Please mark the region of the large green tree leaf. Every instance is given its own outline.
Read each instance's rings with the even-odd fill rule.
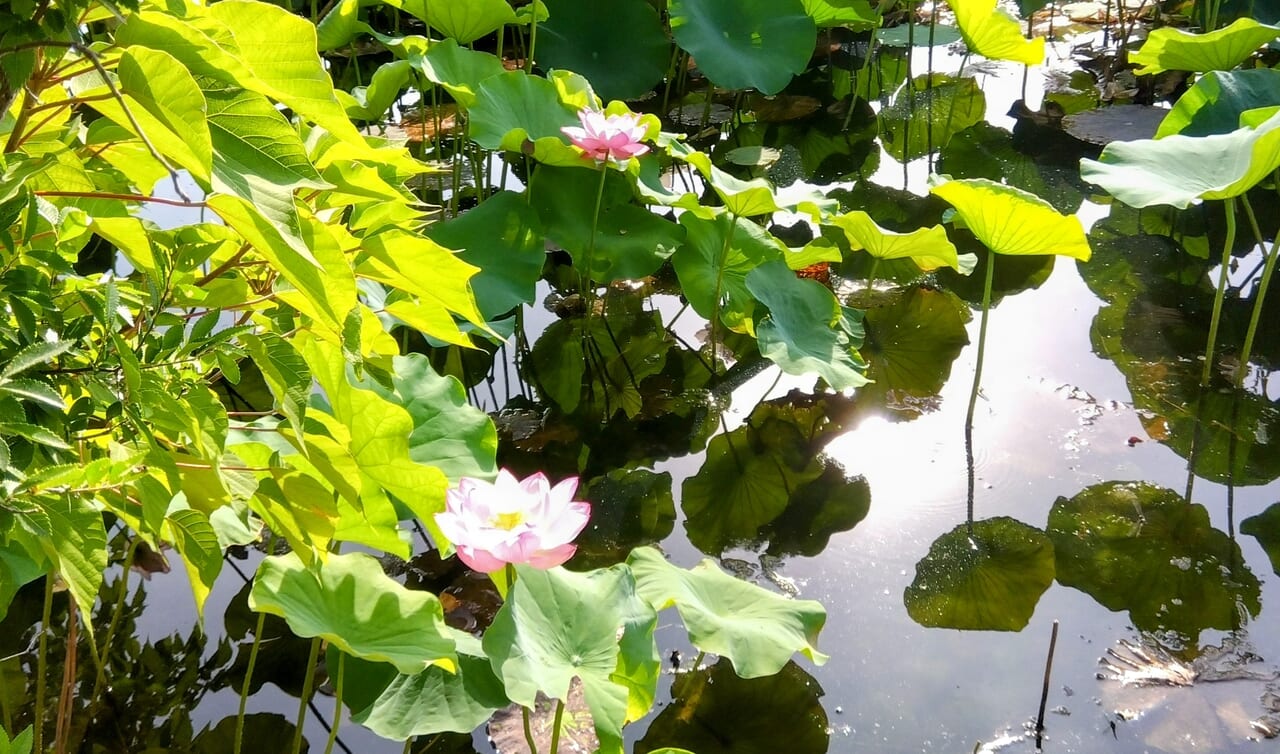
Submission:
[[[935,540],[926,556],[917,564],[915,577],[904,593],[904,601],[911,619],[926,627],[977,630],[1019,631],[1027,625],[1042,594],[1048,589],[1054,578],[1054,545],[1043,531],[1005,516],[961,525]]]
[[[1004,255],[1062,255],[1085,261],[1090,258],[1091,250],[1079,219],[1074,215],[1062,215],[1044,200],[1023,190],[984,179],[943,180],[935,181],[929,190],[952,205],[967,228],[992,252]]]
[[[769,315],[756,323],[756,334],[759,351],[787,373],[797,375],[818,374],[835,390],[866,385],[865,364],[856,350],[862,342],[861,312],[841,306],[831,291],[815,281],[797,277],[784,262],[774,261],[757,267],[747,275],[745,283],[749,292],[769,309]]]
[[[92,621],[87,618],[93,614],[93,607],[107,567],[107,541],[101,513],[87,500],[78,496],[66,496],[59,498],[42,500],[34,510],[13,514],[19,526],[33,541],[25,548],[30,552],[38,548],[56,566],[58,574],[66,584],[79,610],[84,617],[83,624],[89,635],[93,635]]]
[[[130,96],[159,121],[189,149],[191,159],[198,168],[192,172],[198,179],[207,180],[212,166],[213,152],[205,98],[193,77],[174,57],[164,52],[139,47],[122,52],[117,69],[121,92]],[[186,160],[175,158],[185,166],[191,164]],[[148,191],[152,186],[141,186]]]
[[[1104,149],[1098,160],[1081,159],[1081,175],[1084,180],[1096,184],[1130,206],[1140,208],[1164,203],[1182,209],[1199,200],[1231,198],[1243,194],[1280,166],[1280,112],[1276,112],[1256,126],[1243,126],[1229,133],[1196,137],[1174,135],[1155,140],[1113,142]]]
[[[670,43],[657,13],[647,0],[614,0],[604,3],[593,0],[545,0],[550,16],[540,28],[537,49],[539,62],[547,66],[575,71],[587,77],[601,96],[607,99],[634,99],[645,93],[664,78],[670,58]]]
[[[1212,628],[1230,630],[1239,627],[1242,609],[1255,616],[1260,609],[1260,584],[1244,564],[1238,545],[1222,532],[1212,527],[1206,509],[1189,503],[1173,491],[1137,482],[1112,482],[1090,486],[1072,498],[1058,498],[1050,512],[1047,531],[1055,546],[1057,580],[1084,592],[1111,610],[1127,610],[1135,626],[1143,631],[1175,631],[1193,644],[1203,629]]]
[[[334,555],[307,568],[295,554],[267,557],[260,563],[248,601],[252,610],[283,617],[298,637],[321,637],[348,654],[370,660],[390,663],[401,673],[416,674],[435,664],[451,672],[457,668],[454,639],[448,632],[439,600],[430,593],[410,590],[387,576],[374,558],[364,553]]]
[[[538,693],[566,701],[573,678],[579,679],[604,752],[622,752],[621,725],[639,716],[628,700],[635,693],[652,701],[654,688],[629,690],[627,679],[637,667],[649,667],[648,675],[655,685],[658,660],[653,635],[657,617],[653,609],[639,598],[631,571],[622,565],[579,575],[559,567],[547,570],[518,566],[516,582],[483,639],[483,647],[511,700],[532,709]]]
[[[677,44],[694,56],[700,69],[718,86],[730,89],[755,88],[766,94],[774,94],[782,90],[794,76],[804,71],[812,54],[816,36],[816,25],[799,0],[671,0],[668,7],[672,32]]]
[[[1199,72],[1232,70],[1261,46],[1280,37],[1280,27],[1263,24],[1251,18],[1240,18],[1224,28],[1201,34],[1197,34],[1170,26],[1152,30],[1140,49],[1130,54],[1130,63],[1141,67],[1135,72],[1140,75],[1153,74],[1168,70]]]
[[[699,650],[718,654],[730,660],[737,675],[743,678],[758,678],[779,673],[795,652],[802,652],[819,666],[828,658],[816,648],[817,637],[826,620],[826,612],[818,602],[788,599],[725,574],[708,559],[688,571],[670,564],[656,549],[645,547],[634,551],[628,561],[642,597],[658,610],[675,606],[684,621],[692,642]]]
[[[997,0],[952,0],[949,4],[956,16],[956,21],[963,39],[971,52],[991,59],[1016,61],[1029,65],[1038,65],[1045,61],[1045,38],[1026,39],[1023,35],[1019,23],[997,7]]]

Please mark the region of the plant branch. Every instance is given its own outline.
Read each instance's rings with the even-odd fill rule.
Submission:
[[[37,196],[53,197],[102,198],[126,201],[146,202],[181,207],[204,208],[208,206],[202,201],[192,201],[188,198],[176,200],[159,197],[151,197],[142,195],[117,193],[58,191],[36,191]]]

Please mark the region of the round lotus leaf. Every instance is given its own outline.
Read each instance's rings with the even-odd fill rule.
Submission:
[[[590,80],[596,92],[604,99],[631,99],[639,97],[663,79],[671,56],[670,45],[656,11],[647,0],[544,0],[551,15],[539,29],[537,56],[541,65],[575,71]]]
[[[1163,119],[1170,113],[1169,109],[1144,105],[1113,105],[1077,113],[1063,118],[1063,127],[1069,134],[1086,143],[1104,146],[1114,141],[1129,141],[1152,138],[1156,133]]]
[[[935,540],[928,554],[917,564],[915,578],[905,591],[904,600],[909,616],[922,626],[938,628],[1019,631],[1027,625],[1041,596],[1054,579],[1054,547],[1048,537],[1040,530],[1008,517],[998,517],[959,526]]]
[[[669,4],[670,24],[675,41],[693,56],[699,68],[718,86],[730,89],[754,88],[766,94],[776,94],[807,68],[816,40],[817,27],[800,0],[672,0]]]

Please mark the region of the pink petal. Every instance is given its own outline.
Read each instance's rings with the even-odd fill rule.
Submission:
[[[560,565],[567,561],[576,551],[576,546],[572,544],[566,544],[547,550],[539,550],[528,559],[527,563],[535,568],[546,569]]]
[[[590,504],[578,502],[569,504],[566,508],[555,513],[553,518],[543,522],[540,531],[541,539],[545,546],[556,545],[571,542],[577,537],[589,522],[590,510]]]
[[[502,569],[507,563],[496,557],[492,553],[482,550],[465,546],[458,546],[456,550],[458,557],[470,568],[481,573],[490,573]]]

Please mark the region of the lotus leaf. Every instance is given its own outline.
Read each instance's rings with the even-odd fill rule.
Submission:
[[[943,178],[934,180],[930,192],[952,204],[965,226],[992,252],[1004,255],[1064,255],[1086,262],[1090,257],[1091,251],[1080,220],[1075,215],[1063,215],[1042,199],[1023,190],[984,179],[947,180]]]
[[[971,52],[991,59],[1016,61],[1031,65],[1038,65],[1045,61],[1045,43],[1042,37],[1029,40],[1024,38],[1018,22],[997,8],[997,0],[952,0],[950,5],[956,16],[961,35]]]
[[[923,270],[928,271],[943,266],[948,266],[959,271],[960,265],[954,245],[947,239],[945,229],[940,225],[918,229],[909,233],[898,233],[882,228],[865,212],[856,211],[830,218],[829,222],[844,231],[852,250],[862,250],[879,259],[891,259],[910,258]]]
[[[465,45],[500,29],[507,24],[515,24],[517,20],[515,13],[505,0],[450,0],[446,2],[427,0],[384,0],[387,4],[400,9],[424,22],[432,30]]]
[[[804,71],[812,54],[816,38],[816,26],[800,0],[671,0],[668,7],[672,33],[677,43],[694,56],[698,65],[717,86],[732,89],[754,88],[766,94],[774,94],[782,90],[794,76]]]
[[[646,0],[611,0],[605,3],[594,0],[546,0],[550,16],[546,24],[540,27],[537,49],[539,62],[543,65],[576,71],[588,78],[604,99],[630,99],[639,97],[663,79],[670,59],[670,44],[656,11]]]
[[[1165,27],[1153,30],[1140,49],[1130,55],[1130,62],[1141,67],[1135,72],[1139,75],[1147,75],[1169,70],[1199,72],[1231,70],[1248,58],[1259,47],[1280,37],[1280,27],[1263,24],[1251,18],[1239,18],[1228,26],[1208,33],[1198,34],[1171,27]]]
[[[1240,532],[1253,536],[1266,553],[1276,574],[1280,576],[1280,503],[1272,505],[1261,513],[1241,522]]]
[[[1177,101],[1162,121],[1155,135],[1156,139],[1176,134],[1187,136],[1206,136],[1216,134],[1228,134],[1239,128],[1241,115],[1249,110],[1280,105],[1280,70],[1260,68],[1251,70],[1229,71],[1211,71],[1200,77]]]
[[[490,78],[506,72],[501,62],[497,57],[487,53],[474,51],[461,46],[453,38],[440,41],[432,41],[425,55],[421,56],[420,64],[427,79],[443,87],[464,110],[473,107],[481,83]]]
[[[855,30],[862,30],[876,28],[882,23],[882,18],[867,0],[802,0],[806,12],[815,22],[819,28],[840,26]]]

